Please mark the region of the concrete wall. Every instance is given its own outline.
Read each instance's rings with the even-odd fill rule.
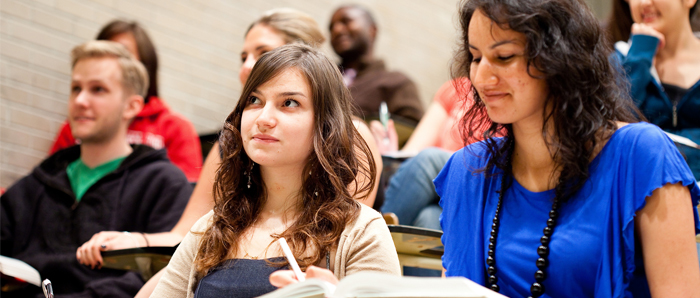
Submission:
[[[316,19],[327,34],[328,22],[333,9],[346,1],[332,0],[308,0],[302,1],[280,0],[242,0],[238,1],[218,0],[3,0],[0,4],[0,187],[7,187],[26,174],[45,157],[60,126],[66,117],[70,75],[69,52],[76,45],[94,38],[102,25],[115,18],[136,19],[147,29],[156,45],[160,60],[160,90],[162,97],[173,109],[189,118],[201,134],[216,131],[236,103],[241,88],[237,74],[240,66],[239,55],[243,40],[243,34],[248,25],[266,10],[279,7],[291,7],[307,12]],[[448,66],[456,41],[456,16],[457,0],[366,1],[357,1],[374,11],[379,27],[376,55],[386,60],[389,68],[403,71],[416,81],[426,108],[438,86],[449,79]],[[332,56],[331,48],[326,44],[324,50]]]

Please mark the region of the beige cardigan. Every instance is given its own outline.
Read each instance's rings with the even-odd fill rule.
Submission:
[[[380,214],[371,208],[361,204],[361,211],[356,221],[347,225],[340,238],[337,249],[331,252],[330,268],[338,279],[358,272],[365,271],[383,272],[397,275],[401,274],[397,253],[387,226]],[[166,270],[150,297],[183,297],[192,298],[194,294],[194,288],[198,279],[193,264],[198,251],[198,246],[201,236],[189,232],[177,249]],[[209,225],[214,211],[210,212],[198,220],[193,227],[191,231],[204,231]]]

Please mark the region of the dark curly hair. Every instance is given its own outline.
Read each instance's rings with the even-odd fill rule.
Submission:
[[[215,203],[212,225],[203,233],[195,266],[200,277],[206,275],[207,271],[223,262],[228,254],[236,255],[240,242],[240,236],[256,221],[266,201],[265,181],[262,180],[259,169],[248,156],[244,150],[240,131],[242,114],[249,102],[248,98],[253,91],[285,70],[293,68],[299,70],[307,80],[311,87],[314,117],[313,150],[303,171],[313,175],[303,175],[299,199],[296,208],[299,214],[296,220],[286,231],[274,236],[286,238],[301,267],[305,268],[320,261],[337,243],[346,225],[356,219],[361,208],[356,199],[360,194],[368,195],[374,183],[376,170],[374,160],[367,145],[356,129],[351,118],[353,106],[350,93],[343,83],[341,74],[333,62],[320,52],[306,45],[290,44],[278,48],[263,55],[252,70],[235,109],[227,118],[219,139],[222,155],[222,162],[218,168],[213,190]],[[251,169],[252,187],[248,188],[248,179],[244,172]],[[309,254],[308,250],[318,252]],[[365,182],[359,185],[358,180]]]
[[[543,125],[541,132],[560,175],[555,191],[558,198],[564,201],[578,190],[589,176],[588,167],[592,155],[599,142],[607,140],[617,128],[616,121],[637,122],[641,116],[626,91],[626,87],[618,84],[623,74],[618,72],[608,58],[611,52],[605,43],[603,32],[597,20],[581,0],[468,0],[461,3],[460,15],[462,39],[452,67],[453,77],[469,76],[473,57],[468,49],[469,41],[468,29],[473,15],[477,9],[501,28],[522,33],[526,39],[525,54],[529,74],[533,77],[533,68],[542,74],[536,77],[546,80],[549,92],[544,105],[552,107],[543,111]],[[486,115],[485,106],[473,85],[469,90],[460,90],[461,94],[473,93],[474,102],[461,120],[462,139],[467,144],[483,138],[490,159],[483,170],[487,172],[494,167],[504,170],[507,175],[511,173],[509,159],[514,138],[512,124],[493,123]],[[501,142],[496,136],[504,135],[507,141]],[[484,131],[483,136],[478,136],[478,131]]]

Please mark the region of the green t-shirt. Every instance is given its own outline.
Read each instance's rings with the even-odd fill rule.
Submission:
[[[76,200],[80,201],[82,197],[91,186],[111,172],[117,169],[126,156],[124,156],[113,160],[100,165],[94,168],[90,168],[82,162],[80,158],[69,164],[66,171],[72,188],[76,196]]]

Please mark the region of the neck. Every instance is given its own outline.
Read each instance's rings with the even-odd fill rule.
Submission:
[[[300,194],[302,187],[303,167],[296,166],[292,167],[277,167],[273,168],[261,166],[260,171],[262,179],[265,183],[267,198],[262,210],[263,214],[267,214],[271,216],[292,216],[298,212],[297,208],[300,198]]]
[[[689,21],[683,23],[680,27],[664,34],[665,40],[665,44],[664,48],[660,50],[657,56],[658,61],[660,62],[667,59],[671,59],[683,52],[691,51],[691,52],[695,53],[700,45],[700,40],[696,37],[694,35],[691,27]]]
[[[373,60],[373,54],[371,49],[365,53],[355,58],[351,58],[347,57],[343,58],[341,65],[345,69],[351,68],[357,70],[359,70],[360,67],[363,62],[367,62]]]
[[[88,142],[81,144],[81,154],[80,158],[85,165],[91,168],[93,168],[115,159],[129,155],[133,150],[126,140],[126,132],[122,132],[119,137],[115,137],[108,141],[97,143],[92,143]]]
[[[529,190],[538,192],[548,190],[554,188],[557,180],[551,178],[556,178],[552,174],[555,170],[555,162],[542,134],[542,127],[541,123],[521,124],[513,124],[513,133],[516,141],[511,161],[513,174],[516,180],[524,187]],[[552,131],[552,127],[547,131]]]

